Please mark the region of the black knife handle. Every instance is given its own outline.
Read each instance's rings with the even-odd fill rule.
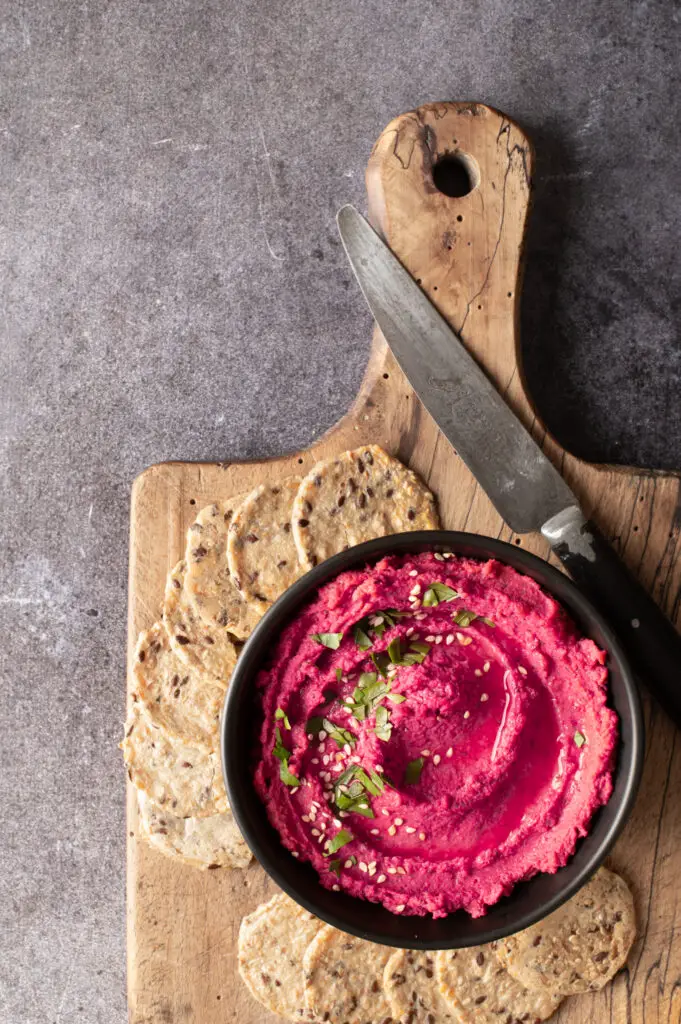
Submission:
[[[577,584],[603,614],[616,633],[633,667],[676,724],[681,728],[681,635],[627,568],[593,523],[586,520],[578,508],[574,507],[557,514],[542,527],[542,532]]]

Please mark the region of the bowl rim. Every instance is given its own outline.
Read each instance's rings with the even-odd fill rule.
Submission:
[[[231,811],[248,845],[263,869],[293,900],[325,922],[345,932],[386,946],[429,950],[457,948],[493,941],[521,931],[552,913],[579,890],[603,862],[626,824],[636,799],[643,768],[644,748],[644,720],[639,689],[631,666],[612,627],[571,578],[531,552],[498,539],[464,531],[434,530],[396,534],[367,541],[330,557],[307,572],[284,592],[256,625],[238,659],[226,694],[220,728],[220,751],[223,776]],[[282,628],[318,588],[346,570],[378,561],[383,556],[408,554],[411,546],[415,552],[452,549],[455,554],[480,560],[495,559],[534,579],[573,614],[573,608],[606,639],[601,645],[618,667],[630,715],[630,737],[627,763],[614,766],[613,781],[626,771],[625,783],[612,821],[578,872],[553,895],[518,917],[511,927],[500,925],[488,929],[471,941],[394,937],[378,929],[356,926],[295,888],[265,845],[251,831],[243,797],[243,765],[230,758],[230,733],[238,732],[238,706],[242,690],[254,676],[263,657],[263,641],[279,635]],[[280,857],[294,858],[281,842],[277,849]],[[363,903],[371,902],[341,892],[337,896]],[[408,918],[415,922],[433,919],[429,915]],[[327,898],[336,895],[320,885],[319,889]],[[621,751],[622,737],[619,732],[617,750]],[[591,835],[591,828],[582,841],[586,842]],[[547,874],[539,871],[533,878]],[[589,634],[578,624],[585,636]]]

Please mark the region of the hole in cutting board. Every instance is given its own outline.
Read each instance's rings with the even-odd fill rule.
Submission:
[[[448,197],[459,198],[469,194],[478,185],[480,177],[477,165],[473,158],[461,152],[446,154],[435,163],[432,174],[434,184],[439,191]]]

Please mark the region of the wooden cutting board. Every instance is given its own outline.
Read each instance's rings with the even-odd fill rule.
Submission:
[[[679,478],[587,465],[562,450],[545,433],[524,390],[518,359],[518,309],[524,233],[530,198],[533,157],[530,143],[516,124],[482,104],[431,104],[393,120],[379,138],[369,160],[367,182],[371,220],[489,373],[503,395],[555,461],[591,515],[667,612],[678,621],[681,613],[681,495]],[[548,558],[548,547],[539,535],[514,537],[417,399],[376,331],[366,375],[356,402],[342,421],[310,449],[268,461],[212,464],[170,463],[150,467],[134,483],[132,503],[129,615],[129,656],[139,631],[158,619],[166,574],[183,553],[186,530],[200,507],[269,481],[308,471],[319,458],[374,441],[416,469],[438,496],[443,526],[502,538]],[[127,883],[129,1019],[136,1024],[268,1024],[277,1020],[252,1000],[236,973],[236,939],[241,918],[275,890],[257,863],[245,871],[200,872],[168,860],[138,841],[135,794],[130,784],[128,798]],[[647,756],[641,791],[631,819],[610,860],[635,890],[641,933],[625,971],[604,992],[566,1000],[555,1019],[562,1022],[609,1021],[619,1024],[664,1024],[681,1019],[681,747],[675,729],[660,709],[646,700]],[[463,159],[475,188],[462,198],[449,198],[433,185],[433,166],[452,154]]]

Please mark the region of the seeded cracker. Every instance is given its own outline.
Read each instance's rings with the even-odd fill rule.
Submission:
[[[302,961],[305,978],[305,1003],[316,1019],[347,1024],[388,1024],[392,1019],[392,1011],[382,984],[385,966],[393,952],[392,948],[364,941],[325,924],[311,942]]]
[[[463,1024],[497,1024],[501,1021],[522,1021],[533,1022],[547,1020],[555,1011],[562,1001],[562,997],[547,990],[538,992],[527,989],[507,972],[493,948],[492,943],[459,950],[449,950],[436,953],[436,970],[440,991],[458,1019]]]
[[[399,949],[395,951],[386,964],[383,981],[384,990],[391,1004],[393,1017],[407,1024],[439,1024],[458,1023],[458,1019],[440,992],[435,970],[435,952],[424,952]]]
[[[179,818],[158,807],[142,792],[138,790],[138,799],[140,832],[153,848],[166,855],[203,870],[216,867],[246,868],[251,860],[251,853],[229,811],[201,818]]]
[[[204,744],[182,740],[172,736],[163,728],[153,723],[143,708],[136,703],[126,723],[125,737],[121,745],[130,779],[137,788],[148,795],[155,804],[181,818],[206,816],[227,810],[228,805],[217,751]]]
[[[569,901],[548,917],[527,929],[497,943],[500,955],[509,972],[521,982],[539,991],[549,989],[567,995],[600,989],[612,979],[625,963],[636,934],[635,910],[631,892],[622,878],[602,867],[591,880]]]
[[[305,951],[323,924],[313,915],[304,910],[281,892],[241,921],[238,943],[238,961],[240,974],[252,995],[269,1010],[291,1019],[312,1020],[304,1005],[304,981],[302,963]]]
[[[342,550],[373,538],[401,532],[440,528],[433,495],[415,474],[376,445],[371,444],[318,463],[302,481],[293,505],[292,518],[293,535],[301,563],[306,570]]]
[[[184,584],[190,601],[197,610],[202,621],[214,628],[221,627],[241,639],[247,638],[261,616],[260,612],[247,602],[236,586],[229,570],[226,551],[229,525],[238,507],[245,495],[240,495],[228,501],[218,502],[201,510],[188,532],[185,558],[187,567]]]
[[[205,670],[226,689],[236,662],[237,652],[225,629],[203,622],[191,601],[184,585],[187,564],[181,560],[168,575],[162,613],[163,621],[171,645],[177,657],[188,666]]]
[[[151,720],[179,738],[206,743],[211,746],[217,745],[219,718],[224,699],[224,688],[203,670],[182,663],[171,648],[166,631],[158,622],[149,630],[140,635],[133,662],[134,694],[147,711]]]
[[[227,551],[229,568],[233,579],[244,598],[263,614],[269,607],[303,572],[292,535],[291,520],[292,505],[300,484],[300,477],[291,477],[276,485],[263,484],[246,497],[237,510],[230,524]]]

